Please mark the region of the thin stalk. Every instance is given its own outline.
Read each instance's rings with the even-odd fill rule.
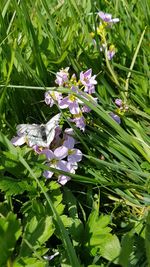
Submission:
[[[131,76],[134,65],[138,54],[139,50],[141,46],[142,41],[147,27],[147,25],[141,35],[140,39],[134,54],[133,57],[129,70],[126,81],[125,86],[125,95],[127,99],[128,95],[129,81],[129,80]]]

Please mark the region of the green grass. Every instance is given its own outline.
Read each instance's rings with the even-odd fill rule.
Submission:
[[[1,172],[0,183],[0,241],[2,245],[0,249],[0,265],[9,267],[36,266],[40,267],[53,266],[114,266],[118,263],[122,267],[145,266],[150,266],[149,249],[149,244],[150,166],[150,73],[149,69],[150,59],[149,47],[150,31],[150,0],[136,1],[119,0],[107,1],[80,1],[20,0],[0,0],[0,119],[1,123],[0,140],[0,168]],[[97,106],[79,96],[92,110],[87,117],[88,125],[84,133],[75,128],[76,137],[80,142],[79,146],[84,155],[76,174],[71,174],[71,181],[63,187],[53,181],[46,181],[42,174],[44,168],[43,159],[37,156],[27,146],[14,148],[9,140],[16,134],[16,125],[22,123],[44,123],[54,114],[58,112],[57,107],[49,109],[44,102],[44,92],[49,88],[67,93],[65,88],[55,89],[55,75],[58,70],[67,67],[79,77],[80,72],[92,68],[93,74],[97,74],[96,96],[98,100]],[[100,10],[113,14],[113,17],[119,17],[121,21],[108,30],[107,40],[117,48],[117,52],[112,61],[108,61],[100,50],[99,37],[96,32],[99,20],[96,13]],[[109,112],[114,111],[118,112],[114,103],[115,98],[121,98],[129,108],[126,112],[120,113],[122,124],[118,124],[110,117]],[[43,256],[54,254],[57,250],[60,254],[51,261],[47,261]],[[93,47],[91,32],[95,33],[96,47]]]

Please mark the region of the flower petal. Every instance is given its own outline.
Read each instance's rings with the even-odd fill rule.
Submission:
[[[46,170],[43,172],[43,176],[48,179],[52,177],[53,176],[53,172]]]
[[[59,86],[63,86],[64,84],[64,83],[68,82],[69,75],[68,70],[69,72],[69,67],[64,68],[66,69],[61,69],[60,71],[56,73],[56,78],[55,83],[59,85]]]
[[[85,126],[86,126],[84,117],[82,116],[75,118],[71,120],[71,121],[75,122],[76,126],[77,127],[83,131],[85,130]]]
[[[64,141],[63,145],[69,149],[73,149],[73,148],[75,144],[75,139],[73,137],[69,136],[68,136],[67,140]]]
[[[59,101],[59,107],[62,109],[64,109],[68,107],[70,102],[69,101],[68,95],[67,97],[66,97]]]
[[[19,136],[12,138],[11,141],[14,146],[19,146],[23,145],[26,141],[26,136]]]
[[[56,158],[61,160],[61,159],[65,158],[68,154],[68,148],[65,146],[63,145],[59,147],[54,150],[54,154]]]
[[[115,104],[119,107],[121,107],[123,105],[123,101],[120,99],[115,99]]]
[[[112,14],[102,12],[101,10],[100,12],[98,12],[99,17],[103,20],[103,21],[108,22],[112,19]]]
[[[57,164],[57,169],[67,172],[69,172],[70,171],[67,165],[68,163],[68,162],[64,160],[60,160]]]
[[[69,155],[68,156],[68,162],[70,162],[72,164],[78,162],[82,160],[82,152],[78,149],[72,149],[71,152],[73,152]]]
[[[69,104],[69,109],[71,114],[79,114],[80,112],[80,110],[79,105],[77,101],[74,101]]]
[[[121,124],[121,120],[119,116],[116,114],[112,112],[109,113],[109,114],[112,118],[113,119],[119,124]]]
[[[55,158],[55,156],[53,152],[54,151],[52,151],[48,149],[45,149],[41,151],[41,154],[45,154],[47,159],[50,160],[54,158]]]
[[[59,175],[58,180],[58,182],[62,185],[64,185],[70,180],[72,179],[68,176],[63,175]]]

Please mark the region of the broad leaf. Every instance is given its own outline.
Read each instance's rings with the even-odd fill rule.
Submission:
[[[31,255],[29,256],[31,256],[34,251],[41,247],[52,235],[54,231],[54,225],[52,219],[52,217],[48,216],[43,218],[42,217],[40,221],[35,215],[27,224],[25,230],[23,237],[23,241],[21,247],[20,256],[23,257]],[[27,243],[27,241],[30,245],[30,248]],[[31,248],[32,246],[32,250]]]
[[[16,219],[16,215],[12,213],[9,213],[7,217],[1,217],[0,220],[0,266],[5,266],[6,263],[8,259],[11,255],[15,247],[16,242],[21,234],[21,230],[19,221]]]
[[[126,267],[130,266],[129,265],[130,260],[130,256],[133,250],[133,244],[134,240],[133,235],[132,233],[127,233],[123,238],[121,245],[122,245],[119,257],[119,264],[121,264],[121,266]]]
[[[43,260],[38,260],[35,258],[23,257],[21,258],[20,258],[13,263],[13,267],[25,267],[23,266],[30,267],[36,267],[34,266],[39,267],[45,267],[47,266],[47,262],[46,262]]]
[[[114,263],[118,263],[118,258],[120,253],[120,249],[121,249],[119,240],[116,235],[110,235],[106,240],[105,238],[105,242],[101,244],[100,249],[100,255],[106,259],[113,262]]]

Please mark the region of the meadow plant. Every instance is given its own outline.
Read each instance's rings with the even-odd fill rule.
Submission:
[[[59,127],[60,114],[56,114],[50,121],[51,123],[49,129],[48,129],[50,133],[46,132],[44,127],[49,124],[49,122],[44,126],[44,124],[39,126],[34,124],[32,125],[25,124],[16,126],[18,130],[17,132],[18,136],[12,139],[12,143],[16,146],[21,146],[26,143],[30,147],[38,154],[44,154],[46,157],[46,165],[52,168],[69,173],[75,173],[78,168],[78,164],[82,159],[82,152],[78,149],[74,147],[76,143],[73,130],[70,128],[63,129]],[[75,123],[75,126],[84,132],[86,125],[86,118],[84,114],[88,113],[92,110],[88,106],[84,104],[84,99],[94,102],[96,104],[98,99],[93,96],[95,92],[95,86],[97,83],[96,79],[96,75],[92,75],[92,69],[88,69],[86,72],[81,71],[79,76],[80,78],[78,81],[74,73],[70,78],[69,70],[69,66],[64,69],[60,69],[56,74],[56,78],[55,82],[58,86],[58,89],[66,88],[73,92],[68,92],[67,96],[62,93],[58,91],[52,91],[50,90],[45,92],[45,103],[51,108],[55,105],[60,109],[67,109],[68,113],[68,118],[70,122]],[[64,185],[71,179],[69,175],[62,174],[57,177],[60,184]],[[121,99],[116,99],[115,104],[119,107],[116,111],[118,114],[125,109]],[[122,122],[119,116],[113,112],[110,112],[109,115],[119,124]],[[45,170],[43,174],[47,179],[52,178],[54,172],[50,170]],[[49,138],[45,134],[52,135],[50,142],[43,145],[43,138]],[[42,126],[44,133],[44,137],[42,135]],[[83,101],[79,98],[79,97],[83,97]],[[52,124],[53,120],[55,122]]]
[[[119,22],[119,18],[112,18],[112,14],[101,12],[103,11],[99,11],[98,14],[102,21],[106,23],[106,25],[110,26],[115,23]]]
[[[56,114],[47,124],[40,125],[32,124],[34,125],[25,124],[17,126],[17,137],[12,138],[12,143],[16,146],[21,146],[26,143],[30,147],[38,154],[44,154],[46,157],[46,165],[52,168],[66,172],[74,174],[78,167],[78,162],[82,161],[82,152],[78,149],[74,147],[76,143],[75,139],[73,136],[73,131],[71,128],[62,130],[59,126],[60,114]],[[70,89],[72,92],[65,96],[61,93],[56,91],[49,91],[45,92],[45,103],[51,108],[55,103],[59,109],[68,109],[69,113],[69,120],[74,123],[80,130],[85,131],[86,123],[86,119],[83,114],[88,113],[92,110],[87,106],[77,97],[82,95],[82,90],[84,93],[83,98],[89,100],[96,102],[98,100],[91,95],[95,92],[95,86],[97,83],[96,79],[96,75],[92,75],[92,69],[80,73],[80,78],[78,81],[75,76],[77,75],[73,74],[70,79],[69,71],[69,67],[64,68],[66,69],[62,69],[56,73],[56,78],[55,82],[60,88],[62,87]],[[58,176],[58,182],[63,185],[72,178],[67,175],[62,174]],[[45,170],[43,174],[47,179],[51,178],[55,172],[49,170]],[[48,136],[50,136],[50,142],[43,145],[44,139],[48,140]],[[47,132],[46,126],[49,130]],[[61,139],[60,134],[62,137]]]
[[[1,4],[1,28],[0,61],[2,65],[1,71],[2,94],[0,105],[2,122],[6,135],[0,133],[0,141],[2,145],[0,158],[2,162],[0,168],[2,172],[0,183],[1,196],[0,209],[0,266],[12,266],[16,267],[31,266],[45,267],[50,266],[70,266],[74,267],[89,266],[150,266],[150,240],[149,185],[150,153],[149,130],[150,112],[148,107],[149,95],[147,78],[149,74],[148,63],[148,46],[144,39],[149,9],[147,0],[131,2],[127,1],[110,1],[106,8],[114,10],[114,14],[118,14],[121,19],[103,11],[99,11],[105,3],[86,1],[59,1],[57,6],[54,1],[11,1],[3,0]],[[31,115],[40,120],[47,118],[51,114],[51,119],[45,124],[18,124],[17,129],[17,135],[9,142],[6,136],[12,137],[13,126]],[[29,110],[28,105],[34,102],[33,109]],[[93,39],[89,38],[89,31],[94,31],[91,35]],[[42,89],[45,93],[41,102]],[[116,43],[119,52],[115,58],[117,50]],[[18,103],[24,103],[24,108]],[[51,76],[56,72],[56,77]]]
[[[101,10],[99,13],[98,11],[98,17],[99,17],[101,21],[100,21],[99,25],[96,30],[97,32],[97,34],[100,38],[100,51],[104,53],[108,60],[112,60],[114,56],[116,53],[116,48],[112,43],[111,45],[107,37],[108,36],[108,32],[111,27],[112,29],[113,24],[118,23],[120,21],[119,18],[112,18],[112,14],[102,12]],[[91,35],[94,39],[95,34],[92,31]],[[96,42],[93,38],[93,43],[96,47]]]
[[[56,78],[55,83],[61,87],[68,88],[71,92],[67,96],[63,96],[63,94],[58,92],[49,91],[45,93],[45,103],[51,107],[55,104],[61,109],[65,109],[69,110],[70,121],[75,123],[76,127],[83,131],[85,130],[86,122],[85,118],[83,113],[88,113],[91,111],[89,107],[85,105],[83,101],[78,97],[78,95],[84,98],[88,101],[92,101],[96,103],[98,99],[93,96],[95,92],[95,86],[97,83],[96,79],[96,75],[92,75],[92,69],[90,69],[86,71],[85,72],[81,71],[79,80],[78,81],[75,74],[73,74],[70,78],[69,73],[69,67],[64,68],[66,69],[62,69],[56,74],[57,80]],[[84,94],[81,93],[84,92]]]

